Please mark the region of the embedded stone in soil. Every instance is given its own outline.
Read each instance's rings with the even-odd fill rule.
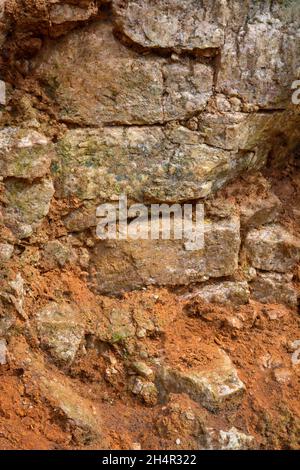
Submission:
[[[237,407],[241,402],[245,390],[245,386],[238,376],[237,371],[226,353],[217,347],[210,346],[205,348],[207,360],[206,365],[184,370],[173,366],[163,365],[158,368],[158,375],[160,387],[164,393],[176,392],[179,393],[185,393],[210,411],[216,412],[227,407]]]

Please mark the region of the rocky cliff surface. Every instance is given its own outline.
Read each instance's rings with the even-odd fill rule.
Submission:
[[[0,2],[0,368],[4,389],[15,391],[0,399],[0,448],[67,448],[71,447],[148,448],[299,448],[299,364],[300,330],[298,306],[300,274],[300,104],[291,97],[300,77],[300,3],[296,0],[213,0],[110,0],[8,0]],[[101,204],[117,205],[118,198],[125,194],[129,204],[144,204],[148,210],[154,204],[204,204],[204,248],[189,251],[183,240],[148,239],[98,240],[96,209]]]

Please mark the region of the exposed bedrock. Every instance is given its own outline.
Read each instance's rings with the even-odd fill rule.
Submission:
[[[258,192],[257,197],[236,201],[205,215],[205,249],[189,251],[180,240],[133,240],[99,241],[95,235],[97,205],[108,202],[115,204],[120,195],[125,194],[130,202],[167,203],[205,202],[209,207],[217,193],[235,180],[271,165],[280,165],[296,156],[300,140],[300,107],[292,101],[292,83],[300,77],[300,59],[299,2],[218,0],[213,2],[190,0],[186,2],[159,0],[154,7],[149,0],[77,1],[54,1],[28,2],[8,0],[1,10],[1,36],[7,93],[7,106],[2,107],[3,127],[0,132],[0,170],[2,178],[2,263],[10,260],[13,252],[5,247],[19,240],[38,240],[42,230],[41,265],[46,270],[80,260],[86,271],[91,286],[95,292],[118,293],[150,285],[175,286],[219,279],[223,282],[247,282],[255,298],[268,299],[260,290],[272,283],[275,291],[280,282],[273,273],[290,275],[285,291],[273,295],[295,306],[295,272],[299,258],[299,244],[292,227],[283,226],[280,219],[283,208],[281,201],[269,188],[266,195]],[[53,220],[54,214],[60,218],[60,240],[57,244],[55,231],[45,235],[48,222]],[[12,71],[17,73],[16,86],[12,88]],[[88,246],[83,246],[85,237],[89,237]]]

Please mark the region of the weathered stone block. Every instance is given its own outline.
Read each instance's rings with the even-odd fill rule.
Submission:
[[[35,73],[49,97],[58,105],[60,118],[70,122],[78,122],[97,126],[101,124],[150,124],[161,123],[170,119],[181,119],[193,112],[203,110],[212,93],[213,81],[213,69],[205,64],[196,63],[185,57],[180,64],[171,64],[165,58],[149,55],[142,55],[122,45],[112,34],[112,26],[106,22],[98,21],[85,28],[74,31],[54,45],[49,45],[42,53],[41,61],[37,60]],[[82,56],[85,56],[85,66],[82,67]]]
[[[227,151],[202,144],[199,134],[177,125],[175,128],[168,131],[158,127],[105,127],[104,129],[76,130],[69,131],[57,145],[57,157],[53,165],[55,169],[53,174],[58,195],[63,197],[74,195],[83,200],[96,200],[106,202],[120,194],[126,194],[129,198],[143,202],[148,201],[180,202],[204,197],[219,188],[239,173],[255,166],[255,157],[253,152]]]
[[[151,0],[138,0],[132,1],[114,0],[113,4],[117,28],[132,41],[144,47],[170,49],[186,51],[199,51],[203,49],[216,48],[220,47],[224,41],[224,29],[226,22],[226,7],[225,3],[219,0],[212,2],[206,0],[200,5],[196,2],[192,0],[187,0],[183,2],[179,0],[161,0],[157,1],[154,9]]]
[[[53,155],[53,147],[46,137],[40,133],[34,130],[27,130],[18,128],[8,127],[0,130],[0,174],[4,177],[13,177],[33,179],[42,177],[50,170],[51,159]]]
[[[251,1],[250,5],[244,2],[235,2],[230,8],[229,16],[230,20],[230,27],[226,31],[226,38],[222,50],[220,66],[218,77],[217,90],[229,95],[242,97],[245,102],[267,109],[278,109],[290,103],[291,97],[290,87],[296,75],[300,62],[298,51],[300,46],[300,37],[298,33],[300,13],[299,2],[295,0],[289,2],[277,2],[277,4],[263,3]]]
[[[207,367],[202,370],[201,369],[184,371],[170,366],[164,365],[158,370],[160,386],[168,393],[185,393],[210,411],[216,412],[228,406],[239,406],[245,390],[243,382],[239,378],[237,372],[230,359],[223,350],[215,348],[211,348],[211,362]]]
[[[282,227],[279,225],[274,224],[255,229],[250,230],[245,239],[245,251],[248,258],[251,263],[255,268],[267,271],[285,272],[291,270],[300,259],[300,240],[289,233]]]
[[[22,180],[12,179],[8,179],[5,184],[5,190],[4,194],[6,205],[4,212],[4,223],[20,238],[25,238],[31,235],[34,229],[39,225],[42,220],[49,212],[51,199],[54,194],[54,189],[52,181],[48,179],[42,179],[30,184]]]
[[[187,296],[187,298],[194,298],[202,300],[209,303],[227,304],[228,303],[238,305],[240,305],[248,303],[250,294],[249,287],[247,282],[232,282],[228,281],[226,282],[222,282],[215,284],[211,284],[203,287],[198,290]]]
[[[297,307],[297,301],[298,295],[296,287],[291,283],[291,276],[279,274],[280,273],[260,273],[253,281],[250,285],[253,298],[258,301],[264,303],[280,303],[293,307]]]
[[[171,286],[188,284],[192,282],[225,276],[232,275],[238,267],[238,255],[240,243],[239,224],[237,217],[218,222],[206,221],[204,237],[205,244],[204,249],[191,251],[185,250],[183,241],[174,240],[110,240],[98,242],[91,256],[91,286],[98,292],[114,294],[143,287],[149,285]]]
[[[44,308],[37,314],[36,319],[37,332],[43,347],[46,348],[53,357],[60,362],[69,364],[73,361],[80,344],[84,335],[84,319],[76,307],[66,304],[62,305],[52,302]]]

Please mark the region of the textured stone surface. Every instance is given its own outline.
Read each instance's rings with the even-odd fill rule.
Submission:
[[[220,450],[250,450],[254,448],[255,441],[253,436],[243,433],[239,431],[234,427],[233,427],[227,431],[220,430],[219,435]]]
[[[42,220],[49,212],[51,199],[54,194],[54,189],[52,181],[47,179],[38,180],[31,185],[23,180],[11,179],[6,180],[4,196],[5,196],[6,207],[4,213],[4,220],[6,224],[15,234],[18,238],[26,238],[31,235],[33,231],[39,224]]]
[[[253,298],[258,301],[264,303],[282,303],[292,307],[297,307],[297,299],[298,295],[296,287],[292,284],[291,280],[291,276],[287,275],[283,275],[278,273],[260,273],[253,281],[250,285]]]
[[[265,198],[256,198],[246,197],[241,201],[240,206],[240,214],[241,224],[242,228],[257,227],[269,223],[276,221],[279,215],[282,205],[278,197],[270,192]]]
[[[168,392],[186,393],[193,399],[209,410],[215,412],[228,406],[239,406],[245,389],[244,385],[237,375],[237,372],[228,356],[222,350],[215,348],[211,354],[211,363],[203,370],[195,370],[183,371],[169,367],[166,365],[161,367],[159,371],[160,385]]]
[[[300,45],[299,25],[300,7],[298,0],[293,0],[289,2],[257,2],[253,1],[249,3],[234,1],[230,7],[229,20],[225,43],[222,50],[217,89],[233,96],[237,95],[241,97],[247,102],[268,109],[280,108],[283,104],[290,101],[290,85],[294,79],[299,65],[299,56],[298,52]]]
[[[259,112],[250,112],[245,111],[245,107],[239,99],[235,98],[238,102],[237,111],[232,103],[234,99],[223,96],[222,107],[220,104],[220,95],[216,95],[214,112],[203,112],[198,119],[198,129],[203,137],[204,142],[210,145],[228,150],[236,150],[240,149],[251,150],[256,150],[258,159],[264,164],[268,154],[268,150],[273,149],[280,134],[285,136],[285,146],[294,145],[295,139],[299,134],[299,114],[288,108],[284,111],[267,112],[262,110]]]
[[[161,0],[157,1],[154,9],[151,0],[138,0],[134,1],[114,0],[113,5],[117,27],[132,41],[144,47],[174,49],[174,50],[193,51],[220,47],[224,41],[224,28],[226,21],[226,4],[221,0],[214,2],[206,0],[200,5],[194,0],[186,0],[184,3],[180,1]]]
[[[205,286],[187,297],[188,298],[194,298],[202,300],[211,303],[225,304],[230,303],[238,305],[248,303],[250,294],[249,288],[247,282],[221,282],[217,284],[213,284]]]
[[[180,119],[193,112],[203,109],[212,93],[213,71],[209,65],[193,62],[187,58],[180,63],[170,63],[164,59],[156,56],[143,56],[127,48],[113,37],[111,24],[104,22],[97,22],[81,30],[76,31],[43,51],[41,61],[37,60],[36,77],[41,81],[47,94],[58,104],[60,117],[66,121],[79,122],[95,125],[113,123],[124,124],[161,123],[167,119]],[[88,50],[88,59],[82,69],[82,56]]]
[[[73,361],[84,334],[84,322],[82,316],[78,310],[77,307],[66,304],[62,306],[54,302],[48,305],[37,314],[36,319],[37,330],[42,346],[47,349],[52,356],[58,361],[66,363],[70,363]]]
[[[300,64],[298,52],[300,44],[299,26],[300,12],[299,3],[295,0],[288,2],[226,2],[219,0],[215,2],[204,1],[200,4],[193,0],[185,2],[165,0],[158,1],[155,9],[149,0],[139,0],[133,1],[115,0],[113,3],[117,27],[131,41],[144,47],[173,49],[180,52],[194,51],[209,55],[212,51],[206,49],[221,50],[220,63],[217,79],[217,89],[233,96],[239,95],[247,102],[268,108],[280,107],[288,99],[290,85]]]
[[[85,1],[81,2],[76,2],[82,5],[78,5],[60,1],[56,2],[47,2],[53,4],[49,6],[49,22],[54,25],[69,22],[79,22],[88,20],[91,16],[97,12],[96,4],[92,1]]]
[[[296,402],[299,353],[298,305],[300,244],[291,233],[299,233],[300,180],[299,176],[300,108],[290,100],[300,77],[299,0],[154,0],[0,0],[0,187],[0,356],[1,378],[0,420],[7,424],[0,436],[0,447],[67,449],[87,445],[98,448],[228,449],[248,449],[255,445],[259,448],[295,448],[300,445]],[[129,204],[143,202],[149,214],[152,202],[191,203],[204,202],[206,212],[204,248],[189,252],[187,240],[103,241],[96,238],[96,207],[101,203],[118,204],[118,195],[126,193]],[[246,400],[237,412],[238,407],[245,392]],[[285,303],[291,310],[273,303]],[[123,219],[132,222],[132,213]],[[102,439],[104,428],[108,446]],[[143,220],[141,231],[149,225]]]
[[[24,362],[30,358],[30,365],[26,364],[28,369],[25,379],[25,388],[28,395],[33,395],[38,391],[44,401],[51,406],[56,417],[61,420],[68,431],[71,431],[72,438],[78,444],[85,445],[100,437],[102,433],[102,423],[99,414],[92,405],[83,397],[78,394],[74,386],[69,379],[47,369],[34,355],[29,352]]]
[[[0,339],[0,366],[3,365],[5,365],[7,362],[7,345],[6,340],[2,339]]]
[[[251,168],[257,164],[253,152],[227,151],[202,144],[199,134],[179,126],[169,131],[156,127],[107,127],[102,130],[70,130],[57,145],[57,157],[53,174],[56,179],[56,187],[59,195],[64,196],[75,195],[81,199],[95,199],[106,201],[116,195],[125,193],[129,198],[142,201],[183,201],[203,197],[222,186],[236,175]]]
[[[6,243],[0,243],[0,263],[4,263],[10,259],[13,253],[14,249],[13,245]]]
[[[3,11],[3,22],[6,27],[11,22],[17,32],[26,32],[30,31],[36,34],[43,34],[56,37],[65,34],[79,23],[86,21],[97,13],[98,9],[95,0],[42,0],[44,1],[34,0],[25,2],[21,0],[6,0],[6,15]],[[1,11],[0,13],[0,22],[1,20]],[[5,0],[2,0],[3,5]]]
[[[234,273],[238,265],[238,253],[240,244],[239,225],[239,219],[234,217],[220,222],[206,221],[204,239],[205,245],[203,250],[185,250],[184,245],[181,241],[175,240],[109,240],[97,243],[91,258],[91,285],[97,292],[117,293],[142,287],[148,285],[158,285],[165,286],[184,285],[194,282],[216,277],[228,276]]]
[[[279,225],[274,224],[256,229],[249,230],[245,242],[245,250],[248,258],[252,265],[256,268],[267,271],[285,272],[292,269],[300,259],[300,240],[289,233],[285,229]]]
[[[11,332],[16,323],[17,319],[27,320],[27,315],[24,308],[24,302],[25,294],[24,281],[20,273],[7,276],[8,270],[1,270],[0,279],[0,338],[6,338]]]
[[[45,136],[36,131],[9,127],[0,130],[0,174],[4,177],[13,177],[33,179],[42,177],[50,170],[51,158],[53,156],[52,145]]]
[[[70,247],[64,244],[57,240],[53,240],[48,242],[44,247],[43,252],[41,263],[43,267],[43,269],[48,270],[64,267],[69,261],[74,261],[74,254],[70,248]]]

